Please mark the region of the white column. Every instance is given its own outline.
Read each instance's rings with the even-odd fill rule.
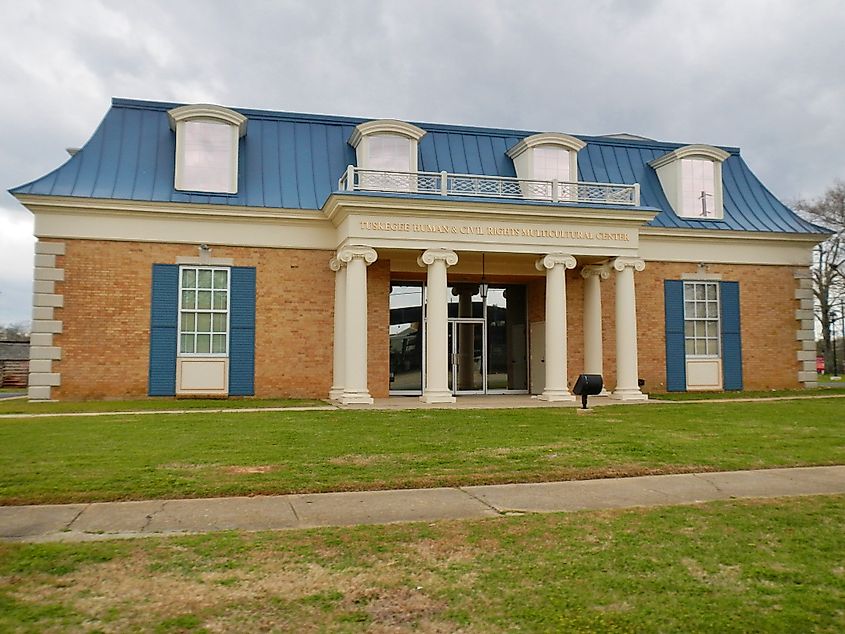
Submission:
[[[567,384],[567,343],[565,270],[575,268],[576,259],[570,255],[562,253],[553,253],[537,260],[535,264],[537,269],[546,272],[545,323],[545,388],[539,399],[550,401],[568,401],[575,399],[569,392]]]
[[[346,344],[345,327],[346,321],[345,317],[346,303],[346,264],[336,257],[330,260],[329,266],[331,270],[335,272],[334,332],[333,355],[333,383],[328,397],[332,400],[339,400],[344,390],[345,352]]]
[[[367,321],[367,266],[376,261],[378,255],[372,248],[361,246],[348,246],[340,249],[337,254],[337,259],[346,264],[345,306],[344,353],[343,391],[339,399],[342,404],[372,404],[373,400],[369,393],[367,383],[367,342],[368,338]]]
[[[600,265],[587,265],[582,268],[581,275],[584,280],[584,311],[583,322],[584,344],[584,373],[603,375],[603,354],[602,323],[601,280],[609,279],[610,274],[609,265],[604,264]],[[604,385],[601,395],[609,395],[608,391]]]
[[[427,403],[450,403],[456,401],[448,384],[448,327],[447,268],[456,264],[459,258],[455,252],[444,249],[428,249],[418,259],[418,265],[427,267],[426,306],[426,351],[425,390],[420,400]]]
[[[611,397],[621,400],[647,400],[647,396],[640,391],[638,383],[638,358],[634,270],[641,271],[645,268],[644,260],[637,258],[618,257],[612,262],[616,273],[616,293],[615,310],[617,383]]]

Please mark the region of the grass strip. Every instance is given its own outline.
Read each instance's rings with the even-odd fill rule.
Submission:
[[[177,410],[227,409],[268,408],[311,406],[324,406],[325,402],[312,399],[191,399],[152,398],[137,400],[69,401],[45,402],[30,402],[23,400],[0,401],[0,414],[46,414],[88,412],[154,411]]]
[[[245,631],[348,632],[355,631],[572,632],[841,632],[845,627],[845,533],[845,495],[715,503],[704,505],[498,518],[486,520],[269,533],[220,533],[201,536],[69,544],[0,544],[0,631]]]
[[[0,419],[0,502],[4,504],[53,503],[402,488],[577,479],[665,473],[832,464],[845,464],[845,405],[840,398],[797,401],[683,404],[602,407],[585,417],[570,409],[252,412],[199,413],[189,416],[169,414],[86,418]]]

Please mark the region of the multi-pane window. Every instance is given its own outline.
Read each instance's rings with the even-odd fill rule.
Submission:
[[[203,121],[187,121],[182,124],[184,126],[180,161],[178,189],[194,191],[230,193],[236,191],[236,172],[234,166],[236,146],[233,125]]]
[[[682,215],[688,217],[715,218],[715,166],[712,161],[700,159],[682,159],[681,164],[682,192]]]
[[[533,149],[533,173],[534,179],[552,181],[552,180],[565,181],[570,181],[570,160],[569,151],[561,148],[550,146],[540,146]]]
[[[362,189],[370,189],[380,191],[411,191],[413,182],[412,178],[409,174],[411,170],[410,140],[403,136],[391,134],[377,134],[368,137],[368,152],[366,170],[373,170],[380,173],[365,172],[361,174],[359,183]],[[398,174],[387,172],[399,172]]]
[[[570,186],[566,184],[570,179],[570,151],[554,146],[538,146],[533,149],[533,179],[539,181],[559,181],[557,199],[564,200],[570,198]],[[528,189],[526,195],[531,198],[546,199],[553,198],[551,187],[547,184],[534,183],[525,185]]]
[[[719,290],[718,282],[684,282],[685,352],[688,357],[695,356],[718,357],[720,353]]]
[[[182,267],[180,281],[180,313],[179,354],[202,354],[225,355],[228,351],[229,295],[229,270],[225,268]]]

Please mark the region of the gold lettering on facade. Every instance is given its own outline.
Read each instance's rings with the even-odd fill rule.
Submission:
[[[631,240],[629,232],[622,232],[602,231],[598,232],[555,228],[532,228],[509,226],[497,226],[463,225],[424,223],[417,223],[382,221],[360,221],[360,229],[366,231],[411,233],[412,234],[445,234],[474,236],[519,237],[560,239],[583,241],[608,241],[627,242]]]

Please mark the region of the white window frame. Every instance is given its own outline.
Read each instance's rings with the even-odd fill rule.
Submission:
[[[407,192],[416,190],[417,179],[415,175],[418,171],[418,142],[427,133],[417,126],[398,120],[385,119],[365,122],[356,126],[348,142],[356,151],[356,164],[361,170],[359,181],[360,189],[366,190]],[[393,136],[402,138],[407,140],[408,161],[406,170],[378,170],[374,173],[366,173],[373,168],[370,159],[370,141],[377,136]]]
[[[180,191],[228,195],[237,194],[238,188],[239,156],[239,139],[246,134],[247,118],[242,114],[219,106],[201,104],[178,107],[168,111],[170,125],[176,134],[174,172],[174,188]],[[218,188],[204,188],[188,187],[193,183],[186,182],[187,172],[185,165],[185,146],[188,123],[205,123],[227,126],[230,132],[230,162],[226,186]]]
[[[685,355],[687,359],[721,359],[721,308],[720,285],[718,281],[683,281],[684,322],[684,343]],[[706,334],[706,328],[709,323],[715,324],[715,336],[709,338]],[[701,354],[694,352],[698,341],[704,341],[705,353]],[[695,307],[701,305],[705,307],[705,317],[697,317]],[[715,305],[715,317],[707,316],[707,305]],[[704,289],[704,299],[696,299],[696,290],[699,286]],[[696,334],[697,324],[703,324],[705,332],[704,337]],[[706,352],[709,340],[715,342],[715,352]],[[714,290],[715,299],[707,299],[707,290],[711,286]],[[692,336],[687,335],[687,324],[694,324]],[[693,342],[693,353],[687,352],[687,345],[689,341]],[[692,305],[691,315],[688,314],[690,305]]]
[[[231,334],[231,267],[213,266],[198,264],[188,264],[179,266],[179,297],[177,327],[177,353],[179,357],[192,358],[228,358],[229,354]],[[182,314],[193,314],[195,327],[191,333],[194,337],[194,349],[196,349],[196,335],[205,333],[198,333],[196,326],[196,316],[200,313],[211,313],[211,329],[208,333],[210,337],[209,346],[209,352],[185,352],[182,348]],[[187,308],[183,307],[183,290],[198,290],[199,271],[212,271],[212,296],[211,309]],[[226,347],[225,352],[213,352],[213,337],[215,333],[213,329],[213,318],[214,314],[226,314]],[[214,289],[213,277],[215,271],[226,271],[226,310],[214,309],[213,295],[214,291],[223,289]],[[195,286],[191,289],[183,287],[183,272],[188,270],[195,270]]]
[[[713,146],[697,144],[682,147],[671,151],[649,162],[650,166],[655,170],[665,195],[675,214],[680,218],[708,222],[724,220],[722,164],[731,155],[726,151]],[[711,162],[713,171],[712,214],[705,216],[701,214],[700,201],[696,209],[688,210],[684,203],[684,192],[685,186],[683,164],[686,159]]]

